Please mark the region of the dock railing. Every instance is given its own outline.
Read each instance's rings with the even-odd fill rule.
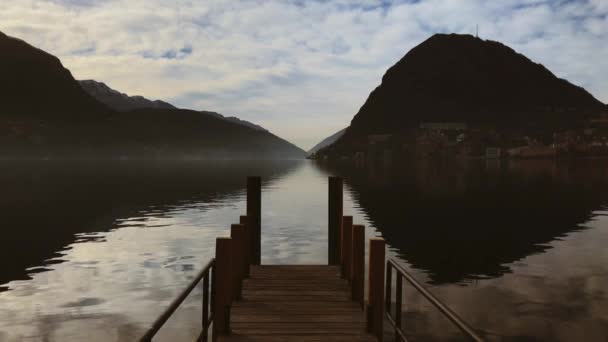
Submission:
[[[218,336],[230,334],[230,312],[233,301],[240,299],[243,280],[248,277],[252,256],[252,235],[249,229],[247,216],[240,216],[240,224],[232,224],[230,237],[217,237],[216,243],[215,257],[205,266],[188,286],[156,320],[140,340],[142,342],[150,342],[153,338],[198,284],[202,282],[202,330],[197,340],[204,342],[209,341],[209,329],[212,325],[212,340],[216,341]]]
[[[240,216],[238,224],[232,224],[230,230],[230,237],[216,237],[215,258],[211,259],[193,280],[155,321],[140,340],[142,342],[150,342],[163,326],[176,311],[198,284],[202,282],[202,330],[196,341],[208,342],[209,338],[209,331],[211,326],[212,340],[216,341],[218,336],[230,334],[230,314],[232,302],[241,298],[242,284],[243,280],[249,276],[250,265],[260,264],[260,234],[261,212],[261,182],[259,177],[248,177],[247,186],[247,215]]]
[[[342,276],[351,283],[353,300],[361,303],[362,308],[366,308],[367,324],[367,331],[377,337],[378,341],[382,341],[384,337],[384,316],[394,328],[395,342],[408,342],[401,325],[403,298],[403,279],[410,283],[412,287],[424,297],[465,334],[471,341],[484,341],[481,337],[461,318],[446,305],[426,289],[394,259],[386,259],[386,248],[384,238],[373,238],[369,239],[367,284],[368,296],[366,306],[364,298],[365,286],[364,279],[365,269],[365,226],[353,224],[353,216],[336,217],[342,214],[342,195],[337,193],[343,191],[342,178],[336,177],[330,177],[329,186],[329,242],[328,249],[340,251],[340,263],[342,270]],[[395,315],[391,315],[392,299],[392,284],[393,271],[395,272],[396,282],[395,290],[396,296]],[[332,240],[331,236],[335,234],[341,238]],[[337,229],[337,233],[330,231]]]
[[[480,342],[484,340],[468,324],[440,300],[436,297],[423,286],[400,265],[393,259],[389,259],[386,263],[386,312],[386,316],[395,330],[396,342],[406,342],[407,340],[401,327],[401,317],[403,298],[402,294],[403,288],[403,279],[404,279],[434,306],[467,336],[470,340]],[[395,300],[395,316],[391,316],[391,297],[392,275],[394,269],[396,280],[395,291],[396,296]]]
[[[202,280],[202,330],[199,336],[198,341],[206,342],[208,338],[208,334],[209,328],[214,319],[213,308],[213,301],[215,292],[214,285],[215,259],[211,259],[203,269],[198,274],[193,280],[158,318],[154,322],[145,334],[140,340],[142,342],[150,342],[153,338],[188,296]]]
[[[360,304],[366,311],[367,318],[366,323],[367,331],[376,337],[381,342],[384,337],[384,316],[393,327],[396,342],[408,342],[401,325],[401,319],[403,303],[403,279],[410,283],[413,288],[424,297],[465,334],[470,340],[479,342],[484,340],[469,325],[446,305],[426,289],[393,258],[386,260],[386,246],[383,238],[369,238],[367,283],[368,297],[366,306],[364,296],[365,289],[364,284],[364,257],[365,253],[364,240],[364,225],[352,225],[352,216],[343,216],[341,233],[342,251],[341,258],[342,276],[350,282],[352,290],[352,299]],[[393,271],[395,275],[396,281],[395,290],[395,316],[391,314],[392,301]]]

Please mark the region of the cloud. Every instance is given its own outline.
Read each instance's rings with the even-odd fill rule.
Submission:
[[[575,1],[519,0],[504,1],[460,0],[379,1],[371,0],[235,0],[177,1],[155,0],[5,0],[0,3],[0,30],[23,39],[58,56],[77,78],[106,81],[121,91],[169,101],[181,107],[216,111],[257,123],[305,148],[347,125],[369,94],[379,83],[384,72],[410,49],[436,32],[474,33],[478,24],[481,38],[501,41],[546,66],[556,74],[586,88],[600,100],[608,102],[608,15],[608,2],[603,0]]]
[[[189,45],[179,49],[172,48],[174,49],[169,49],[159,54],[155,54],[154,52],[149,51],[145,51],[142,53],[142,57],[148,59],[156,59],[160,58],[169,59],[182,59],[188,56],[193,53],[193,48]]]

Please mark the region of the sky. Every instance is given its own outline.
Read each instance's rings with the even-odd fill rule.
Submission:
[[[547,67],[557,75],[585,88],[604,103],[608,102],[608,0],[549,1],[525,0],[218,0],[0,0],[0,31],[23,40],[59,57],[76,79],[95,79],[130,95],[142,95],[151,99],[162,99],[182,108],[214,111],[257,123],[306,150],[324,138],[347,126],[373,89],[378,86],[385,71],[414,47],[435,33],[475,33],[478,25],[480,38],[499,41]]]

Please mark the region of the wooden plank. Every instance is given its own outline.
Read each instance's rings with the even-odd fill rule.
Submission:
[[[245,215],[241,215],[239,219],[240,224],[244,225],[245,229],[245,240],[243,253],[244,257],[243,273],[245,277],[249,277],[249,270],[252,263],[252,253],[253,243],[252,230],[251,226],[249,222],[249,218]]]
[[[317,281],[324,281],[328,278],[332,278],[337,276],[337,274],[324,273],[318,272],[307,272],[309,273],[301,272],[290,272],[291,274],[272,273],[264,274],[256,274],[251,276],[250,279],[256,279],[263,280],[261,279],[278,280],[291,280],[289,279],[307,281],[311,282],[316,280]],[[335,281],[339,280],[334,278],[334,282]]]
[[[315,301],[311,300],[306,302],[295,302],[290,304],[281,302],[268,302],[264,303],[241,301],[235,302],[233,305],[233,310],[242,309],[248,309],[259,308],[263,310],[284,310],[292,308],[297,309],[311,308],[328,309],[348,309],[361,311],[360,304],[353,302],[335,302]]]
[[[254,265],[250,267],[250,272],[270,273],[278,272],[282,271],[295,272],[307,272],[305,271],[314,272],[320,272],[333,273],[335,272],[339,274],[340,270],[340,266],[316,265],[278,265],[260,266]]]
[[[380,342],[383,340],[384,301],[385,271],[385,243],[383,238],[371,238],[369,244],[369,259],[368,286],[369,292],[368,296],[369,300],[369,308],[372,312],[368,314],[369,319],[368,326],[371,332],[377,337]]]
[[[337,265],[315,264],[299,264],[295,265],[287,264],[274,264],[272,265],[252,265],[252,269],[270,271],[270,270],[285,269],[285,268],[290,269],[309,269],[314,268],[312,269],[335,270],[339,270],[341,266]]]
[[[321,279],[324,277],[318,277],[318,275],[310,274],[295,274],[287,275],[283,274],[283,275],[279,274],[275,275],[270,274],[263,277],[257,276],[252,277],[249,279],[264,279],[285,280],[300,280],[305,281],[308,279]],[[336,275],[327,275],[327,277],[333,277]]]
[[[373,342],[377,341],[373,337],[366,335],[337,335],[333,334],[313,335],[299,335],[294,334],[284,335],[245,335],[232,332],[234,333],[229,336],[222,336],[219,341],[226,342],[240,342],[244,341],[251,342],[290,342],[294,341],[301,342]]]
[[[288,282],[290,279],[300,281],[298,282],[303,284],[312,283],[335,283],[350,284],[344,279],[339,279],[334,276],[322,278],[315,277],[311,278],[307,278],[293,279],[295,277],[288,278],[286,274],[284,278],[267,276],[269,277],[262,277],[261,275],[257,277],[251,277],[244,280],[244,283],[253,283],[276,282],[284,281]]]
[[[288,286],[343,286],[348,287],[349,283],[345,280],[337,279],[291,279],[269,278],[258,278],[254,279],[245,279],[243,282],[243,286],[271,286],[275,285]]]
[[[249,309],[243,309],[245,308],[239,310],[238,315],[233,315],[233,317],[239,317],[260,316],[295,316],[300,315],[308,318],[313,315],[318,316],[330,315],[338,317],[339,316],[341,320],[348,317],[351,315],[360,316],[362,310],[333,308],[334,309],[314,308],[275,310],[268,309],[264,310],[261,310],[257,308]],[[359,322],[359,317],[355,319]]]
[[[343,322],[355,322],[364,323],[365,321],[364,317],[358,312],[335,313],[331,314],[315,313],[317,314],[308,314],[294,313],[289,315],[285,315],[281,313],[275,314],[263,313],[258,311],[247,314],[241,312],[232,319],[230,323],[243,322],[280,322],[301,323],[320,322],[318,323]]]
[[[339,265],[341,253],[340,242],[341,234],[340,234],[343,211],[343,180],[339,177],[329,177],[328,182],[328,265]]]
[[[265,271],[258,271],[252,270],[250,277],[254,279],[260,277],[280,277],[282,276],[286,278],[300,277],[303,276],[315,278],[322,278],[339,276],[339,271],[313,270],[315,269],[307,270],[296,270],[282,269],[284,270],[272,271],[273,272]]]
[[[342,267],[342,277],[349,280],[351,279],[352,257],[352,236],[353,216],[344,216],[342,222],[342,244],[341,248],[342,257],[341,255]]]
[[[313,265],[274,265],[270,266],[250,266],[250,277],[243,282],[242,300],[234,302],[231,310],[230,335],[221,337],[220,341],[230,342],[253,341],[277,341],[329,342],[336,341],[369,342],[377,340],[365,331],[366,320],[360,304],[352,301],[351,289],[347,280],[341,278],[341,266]]]
[[[298,279],[273,279],[269,281],[265,280],[261,280],[256,282],[247,281],[243,282],[243,288],[249,287],[250,288],[267,287],[265,286],[284,287],[307,288],[315,289],[320,288],[333,287],[337,287],[343,289],[348,289],[350,285],[344,282],[334,281],[301,281]]]
[[[275,296],[252,296],[250,295],[243,299],[243,301],[248,301],[253,302],[258,301],[275,301],[279,302],[294,301],[320,301],[318,300],[333,302],[347,302],[353,300],[347,296],[342,296],[338,298],[335,298],[331,296],[316,296],[313,298],[308,297],[308,296],[288,295],[273,297]]]
[[[289,331],[297,332],[301,334],[314,334],[323,331],[327,332],[332,330],[355,334],[365,332],[365,326],[359,322],[231,322],[231,327],[235,332],[239,330],[244,331],[266,331],[266,333],[273,333]]]
[[[251,256],[250,262],[253,264],[259,265],[261,260],[261,177],[255,176],[247,177],[247,199],[246,208],[248,220],[248,226],[250,230],[251,243],[252,243],[250,248]]]
[[[315,291],[315,289],[321,288],[327,291],[344,293],[344,292],[348,291],[349,287],[344,285],[326,285],[314,287],[310,286],[286,285],[268,285],[264,286],[256,285],[249,285],[242,288],[244,292],[253,293],[263,291],[281,291],[300,292]]]
[[[353,290],[352,291],[352,299],[360,303],[363,308],[364,303],[364,274],[365,262],[364,258],[365,252],[365,248],[364,239],[365,229],[363,225],[353,225],[352,248],[352,257],[351,280]]]
[[[232,238],[216,238],[216,253],[214,270],[214,288],[216,289],[215,296],[214,311],[213,337],[215,342],[217,337],[228,332],[229,323],[228,319],[228,310],[231,304],[233,291],[232,290],[232,256],[231,252],[232,246]]]
[[[334,291],[323,289],[313,290],[309,289],[305,290],[299,290],[295,291],[293,290],[279,289],[275,290],[269,289],[263,289],[259,290],[257,289],[253,290],[247,289],[247,291],[242,291],[247,295],[274,295],[278,296],[285,295],[311,296],[330,296],[334,295],[339,297],[340,296],[347,296],[348,298],[348,293],[345,293],[345,291]]]
[[[339,283],[349,285],[349,284],[345,279],[333,278],[335,276],[323,278],[309,277],[295,277],[297,276],[287,277],[286,274],[283,278],[279,277],[274,277],[270,276],[264,277],[251,277],[244,280],[244,283],[252,283],[259,284],[263,283],[282,282],[295,282],[299,284],[322,283]]]
[[[233,297],[235,299],[241,298],[242,280],[245,276],[245,263],[248,262],[244,253],[246,249],[245,245],[247,237],[246,236],[246,230],[245,225],[239,224],[232,224],[231,229],[232,247],[231,251],[232,255],[232,263]]]

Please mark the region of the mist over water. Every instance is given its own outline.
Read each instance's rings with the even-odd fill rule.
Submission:
[[[344,215],[353,215],[355,222],[366,224],[366,236],[384,236],[389,246],[388,255],[398,257],[403,265],[473,326],[483,331],[490,340],[575,340],[602,341],[608,338],[608,201],[608,164],[599,160],[560,165],[550,161],[520,162],[500,165],[483,163],[402,165],[389,168],[355,168],[349,165],[323,165],[305,161],[269,162],[128,162],[107,163],[81,162],[70,163],[42,162],[0,163],[0,209],[3,214],[0,265],[0,341],[131,341],[137,338],[182,289],[214,253],[215,237],[229,235],[229,228],[245,211],[245,176],[262,175],[262,263],[318,264],[327,262],[327,176],[339,175],[345,178]],[[457,338],[459,334],[411,289],[404,294],[404,324],[415,340]],[[200,323],[200,292],[196,289],[182,308],[166,325],[158,340],[178,340],[197,336]]]

